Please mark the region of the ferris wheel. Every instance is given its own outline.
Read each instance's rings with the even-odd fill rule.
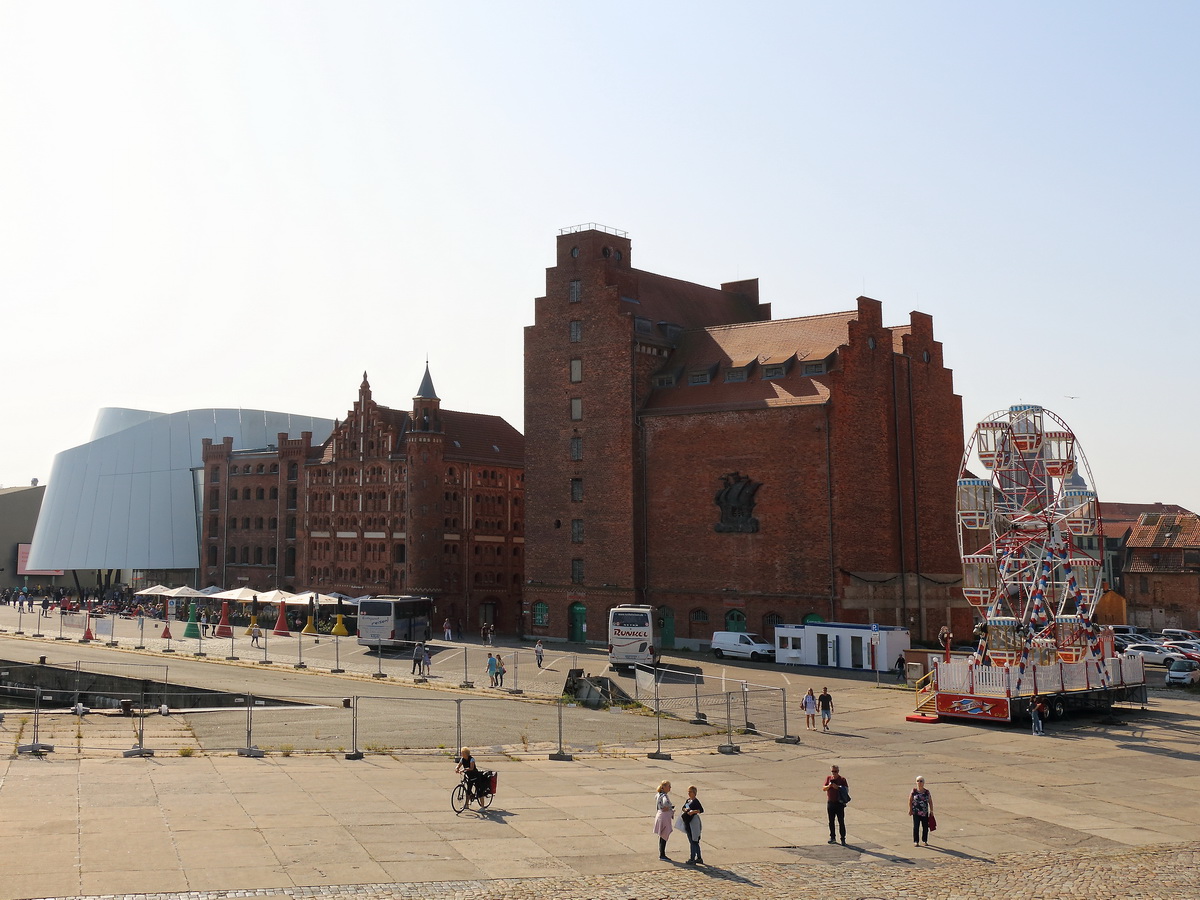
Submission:
[[[967,444],[957,482],[957,513],[959,548],[963,566],[963,593],[982,619],[976,656],[997,665],[1047,664],[1100,658],[1101,650],[1091,618],[1102,591],[1103,530],[1092,474],[1075,434],[1059,416],[1037,405],[1019,405],[993,414],[978,424]]]

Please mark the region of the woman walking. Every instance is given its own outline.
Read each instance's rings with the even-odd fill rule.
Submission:
[[[802,699],[802,704],[806,717],[806,729],[816,731],[817,700],[811,687],[809,688],[806,695]]]
[[[925,780],[922,776],[918,776],[915,781],[915,785],[910,793],[908,801],[909,814],[913,822],[913,834],[914,846],[924,843],[928,847],[929,821],[933,811],[933,803],[931,793],[925,786]]]
[[[690,847],[690,854],[687,864],[691,865],[704,864],[701,853],[700,842],[702,826],[700,814],[705,811],[697,796],[697,788],[693,785],[688,788],[688,798],[683,805],[682,816],[685,832],[688,838]]]
[[[497,654],[496,658],[496,673],[497,687],[503,687],[506,668],[501,655]]]
[[[671,834],[674,816],[674,806],[669,796],[672,784],[668,781],[662,781],[658,788],[656,798],[656,813],[653,830],[659,836],[659,860],[668,860],[666,853],[667,840]]]

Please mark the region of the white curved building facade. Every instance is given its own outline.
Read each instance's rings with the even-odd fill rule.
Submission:
[[[318,444],[332,433],[333,420],[264,410],[228,409],[202,409],[168,413],[107,407],[98,413],[90,442],[56,454],[32,543],[29,566],[36,569],[198,569],[199,537],[197,470],[202,470],[202,439],[217,441],[233,435],[235,449],[260,449],[276,443],[281,433],[294,440],[307,431]]]

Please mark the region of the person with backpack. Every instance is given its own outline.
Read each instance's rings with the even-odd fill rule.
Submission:
[[[848,781],[840,773],[839,766],[833,764],[830,775],[825,779],[822,789],[826,794],[827,800],[827,811],[830,836],[828,843],[833,844],[837,843],[835,832],[835,821],[840,829],[840,837],[842,845],[846,844],[845,808],[850,800],[848,788]]]
[[[913,838],[914,846],[924,843],[928,847],[928,836],[930,828],[930,820],[933,814],[933,805],[931,793],[925,786],[925,780],[922,776],[918,776],[908,798],[908,810],[913,823]]]

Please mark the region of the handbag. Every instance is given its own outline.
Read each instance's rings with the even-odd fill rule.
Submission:
[[[676,818],[674,825],[674,829],[687,834],[687,830],[682,813]]]
[[[852,800],[847,785],[843,784],[839,786],[839,801],[843,804],[848,804]]]
[[[929,831],[936,831],[937,827],[936,819],[933,813],[931,811],[928,817],[928,827]]]

